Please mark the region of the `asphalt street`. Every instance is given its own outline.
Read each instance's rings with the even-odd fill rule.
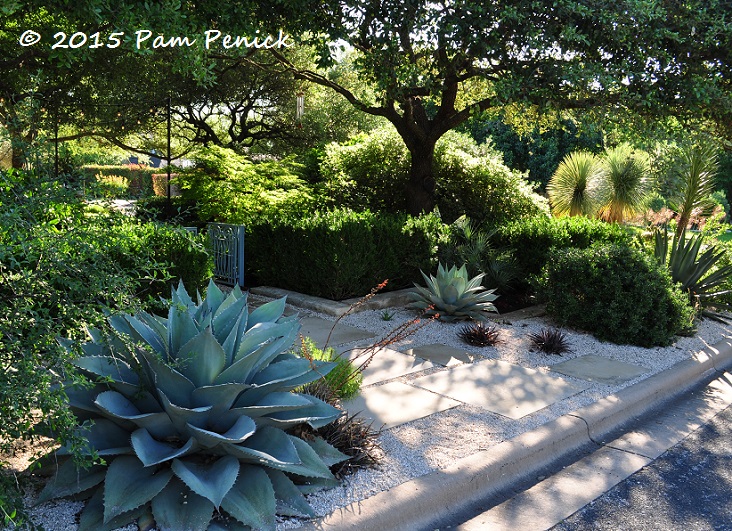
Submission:
[[[719,414],[650,464],[623,481],[561,523],[553,527],[551,531],[608,530],[679,530],[690,531],[713,530],[732,530],[732,408],[728,407]]]

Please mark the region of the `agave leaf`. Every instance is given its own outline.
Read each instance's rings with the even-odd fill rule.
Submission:
[[[316,437],[311,440],[306,441],[316,453],[326,466],[330,467],[336,464],[346,461],[349,457],[338,450],[321,437]]]
[[[174,436],[177,432],[168,415],[163,412],[141,413],[137,406],[121,394],[114,391],[108,391],[98,395],[95,401],[96,405],[109,416],[128,421],[134,426],[145,428],[155,437],[160,438],[165,438]]]
[[[222,508],[241,523],[257,530],[275,530],[275,517],[276,503],[274,489],[267,475],[262,468],[252,466],[242,465],[239,477],[234,485],[222,502]]]
[[[78,531],[112,531],[128,524],[141,516],[146,510],[144,505],[132,511],[120,515],[112,519],[107,523],[104,522],[104,490],[100,487],[86,504],[80,516]]]
[[[260,421],[260,425],[272,424],[281,429],[287,429],[294,426],[305,423],[316,429],[326,425],[338,418],[342,412],[338,409],[315,397],[303,395],[301,395],[311,403],[307,406],[303,407],[297,409],[277,412],[269,414]]]
[[[155,467],[146,467],[136,458],[132,456],[123,456],[117,458],[110,464],[104,486],[104,522],[107,523],[114,518],[122,514],[135,509],[149,502],[162,491],[172,477],[172,472],[167,469],[156,472]]]
[[[189,342],[193,338],[200,333],[200,331],[195,321],[186,307],[171,305],[168,314],[167,328],[165,335],[168,339],[170,347],[170,358],[174,360],[178,358],[178,354],[182,346]]]
[[[300,464],[286,465],[278,468],[283,471],[291,473],[307,478],[317,478],[334,481],[337,486],[337,481],[331,473],[329,469],[311,446],[306,442],[301,439],[290,435],[289,437],[296,449],[301,462]]]
[[[265,469],[274,489],[276,500],[276,513],[284,516],[307,517],[315,517],[315,513],[307,502],[304,496],[291,480],[282,472],[277,470]]]
[[[205,448],[212,448],[221,444],[235,444],[242,443],[253,435],[257,429],[254,421],[250,417],[241,414],[225,432],[221,433],[197,427],[189,424],[188,427],[189,432],[195,439],[199,445]]]
[[[228,455],[220,458],[212,463],[205,464],[190,462],[178,459],[174,460],[171,466],[174,473],[195,493],[209,500],[216,508],[220,507],[223,499],[236,482],[240,467],[239,461],[234,456]]]
[[[201,427],[207,423],[211,417],[212,406],[205,406],[193,408],[185,408],[172,403],[163,392],[159,392],[163,408],[170,418],[177,430],[181,433],[185,432],[186,426],[188,424]]]
[[[96,418],[91,425],[78,428],[77,433],[84,438],[85,438],[91,448],[95,450],[99,455],[117,455],[130,453],[129,438],[129,431],[123,428],[113,421],[105,418]]]
[[[224,301],[226,297],[219,287],[215,283],[212,278],[209,282],[206,293],[206,298],[202,306],[206,306],[207,313],[212,316],[217,311],[219,307]]]
[[[141,428],[132,433],[131,437],[132,445],[139,460],[146,467],[150,467],[186,455],[194,449],[194,439],[190,438],[184,445],[179,447],[170,443],[166,443],[155,440],[145,428]]]
[[[172,290],[172,300],[173,304],[178,305],[182,305],[186,307],[190,307],[195,306],[194,302],[190,297],[183,284],[182,280],[178,283],[178,288]]]
[[[270,364],[255,375],[252,381],[253,384],[257,385],[272,384],[286,381],[304,374],[312,370],[310,360],[303,358],[296,358]]]
[[[260,323],[271,322],[276,322],[282,315],[284,311],[286,302],[286,297],[282,297],[282,298],[266,303],[252,311],[248,320],[249,321],[248,326],[250,329]]]
[[[88,490],[98,485],[104,481],[107,471],[106,467],[102,466],[94,466],[87,470],[79,469],[72,459],[67,459],[64,463],[59,466],[55,475],[45,486],[35,503],[40,504],[57,497],[62,497],[74,495]]]
[[[227,383],[218,385],[198,387],[191,393],[191,401],[193,406],[198,407],[212,406],[212,416],[215,416],[226,411],[230,408],[241,392],[251,387],[251,385],[240,383]]]
[[[180,363],[180,372],[198,387],[211,385],[224,368],[226,357],[222,347],[213,335],[210,327],[208,327],[180,348],[177,359]]]
[[[250,374],[256,374],[269,365],[289,347],[292,346],[295,339],[295,328],[288,336],[279,338],[268,344],[264,345],[251,355],[254,361]]]
[[[158,335],[156,331],[151,328],[140,319],[134,316],[126,315],[125,318],[132,330],[131,337],[136,340],[141,340],[152,348],[152,350],[164,358],[167,354],[166,341],[168,336],[164,339]]]
[[[272,392],[265,396],[254,405],[247,406],[231,409],[222,416],[232,413],[241,414],[245,414],[251,417],[259,417],[281,411],[286,411],[309,406],[310,402],[305,396],[298,394],[287,392]]]
[[[232,445],[226,445],[223,450],[246,462],[261,464],[278,468],[282,466],[299,464],[301,461],[297,451],[289,436],[281,430],[265,426],[258,430],[242,444]]]
[[[246,309],[247,305],[247,297],[243,296],[236,301],[230,296],[227,301],[232,300],[231,304],[226,305],[226,301],[222,304],[217,312],[212,319],[212,323],[215,337],[222,345],[231,332],[236,326],[243,314],[247,313]]]
[[[191,394],[196,387],[189,379],[166,363],[165,363],[152,353],[142,351],[140,354],[146,366],[152,382],[151,387],[158,390],[158,395],[163,394],[177,404],[184,407],[191,407]]]
[[[295,322],[279,323],[264,322],[251,326],[251,317],[250,315],[249,327],[241,340],[234,357],[235,362],[249,355],[259,349],[263,344],[272,342],[276,339],[282,337],[286,337],[292,333],[293,329],[299,329],[299,323]]]
[[[242,311],[235,324],[222,344],[222,348],[224,349],[226,359],[225,366],[228,367],[233,363],[234,355],[239,347],[241,339],[245,332],[247,323],[248,315],[247,311]]]
[[[86,356],[73,361],[74,365],[90,373],[104,378],[108,378],[116,382],[122,382],[137,386],[139,382],[139,376],[135,374],[127,363],[121,359],[107,356]]]
[[[174,476],[166,487],[153,499],[151,504],[157,526],[160,531],[198,531],[207,528],[213,516],[214,506],[209,500],[192,492],[184,483]]]

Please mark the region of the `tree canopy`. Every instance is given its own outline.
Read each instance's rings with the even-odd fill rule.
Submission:
[[[732,116],[732,98],[730,94],[732,8],[727,0],[677,2],[670,0],[574,1],[500,0],[492,2],[441,0],[379,0],[367,2],[332,0],[318,9],[308,25],[313,31],[307,41],[318,43],[323,64],[336,59],[338,52],[333,43],[344,43],[359,52],[356,63],[362,81],[375,87],[377,97],[367,101],[315,71],[294,69],[300,77],[336,90],[362,111],[389,119],[397,129],[412,155],[411,176],[407,191],[410,212],[417,213],[433,208],[435,187],[432,166],[435,142],[446,132],[468,119],[473,113],[512,105],[535,110],[583,110],[601,108],[607,111],[704,116],[726,125]]]

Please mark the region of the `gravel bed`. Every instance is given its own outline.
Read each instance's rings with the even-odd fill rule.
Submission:
[[[512,438],[636,383],[671,366],[732,335],[732,326],[706,320],[700,322],[695,337],[680,337],[669,347],[644,348],[601,342],[589,334],[563,328],[572,351],[559,356],[532,351],[527,335],[555,325],[545,316],[496,323],[502,343],[494,347],[473,347],[462,342],[457,336],[457,330],[465,323],[447,323],[430,320],[413,335],[388,347],[397,351],[437,343],[470,351],[476,355],[476,360],[496,359],[545,372],[554,364],[587,354],[591,354],[644,367],[649,370],[640,377],[619,385],[592,383],[583,391],[518,420],[513,420],[477,407],[463,405],[383,431],[378,439],[384,457],[379,467],[359,471],[348,477],[339,487],[307,496],[317,516],[324,516],[336,509],[449,465],[460,459]],[[83,504],[67,501],[52,501],[32,509],[35,521],[49,531],[76,529],[75,519]],[[341,319],[342,323],[372,331],[380,338],[415,317],[415,313],[404,309],[395,309],[391,320],[385,321],[380,310],[353,313]],[[280,519],[277,529],[292,529],[302,526],[302,521],[295,519]],[[449,369],[438,367],[396,379],[405,383],[426,373]],[[300,310],[301,316],[315,316],[334,321],[334,317]],[[362,341],[339,347],[339,351],[369,344]],[[265,297],[250,295],[252,301],[267,301]],[[587,384],[585,380],[564,377],[569,381]],[[37,493],[29,493],[27,501],[31,503]],[[137,526],[126,526],[124,530],[134,530]]]

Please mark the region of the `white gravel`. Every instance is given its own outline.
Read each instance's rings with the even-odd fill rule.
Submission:
[[[644,348],[601,342],[588,334],[564,328],[572,351],[559,356],[531,351],[527,335],[554,324],[545,316],[497,324],[503,342],[496,347],[475,347],[464,344],[456,335],[463,323],[429,322],[414,335],[389,347],[399,350],[437,343],[471,351],[481,359],[496,359],[545,372],[554,364],[587,354],[591,354],[645,367],[649,371],[637,379],[618,385],[591,384],[581,392],[518,420],[513,420],[477,407],[464,405],[383,431],[378,440],[385,454],[379,467],[354,473],[339,487],[308,496],[312,507],[318,516],[323,516],[336,509],[449,465],[462,458],[514,437],[638,382],[700,352],[706,347],[732,336],[732,326],[706,320],[699,323],[697,336],[681,337],[670,347]],[[32,512],[38,524],[50,531],[76,529],[75,519],[82,506],[75,502],[56,501],[37,506]],[[415,317],[415,313],[404,309],[395,311],[392,320],[384,321],[379,310],[351,314],[340,320],[345,324],[366,329],[382,337],[398,326]],[[296,519],[283,519],[278,522],[278,529],[289,529],[301,526],[302,522]],[[311,315],[334,321],[333,317],[300,310],[301,315]],[[399,379],[405,382],[426,373],[421,371]],[[588,382],[567,377],[568,381]],[[365,342],[355,342],[352,346],[360,346]],[[425,372],[449,369],[437,368]],[[31,492],[28,502],[35,496]],[[128,525],[124,530],[136,528]]]

